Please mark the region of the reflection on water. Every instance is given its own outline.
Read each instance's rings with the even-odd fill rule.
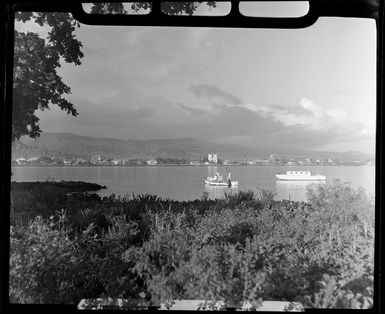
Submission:
[[[236,193],[238,192],[238,187],[232,187],[230,188],[226,186],[211,186],[205,185],[205,192],[207,192],[210,199],[219,199],[224,197],[225,193],[227,194]]]
[[[307,201],[307,192],[308,188],[316,187],[318,185],[322,185],[326,184],[326,181],[276,181],[275,188],[276,186],[276,195],[275,199],[278,200],[287,199],[285,200],[300,201]]]
[[[279,181],[279,180],[275,182],[275,200],[282,200],[284,199],[294,201],[307,201],[307,191],[309,188],[313,188],[318,185],[322,185],[326,184],[326,181]],[[238,187],[234,187],[230,188],[225,186],[205,186],[205,192],[207,192],[210,199],[218,199],[223,198],[225,194],[237,193],[239,191]]]

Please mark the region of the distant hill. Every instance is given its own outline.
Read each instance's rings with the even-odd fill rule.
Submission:
[[[24,137],[12,144],[12,158],[24,157],[28,158],[36,156],[46,156],[64,158],[91,158],[96,155],[101,155],[106,158],[127,159],[133,159],[138,158],[149,159],[158,157],[162,157],[194,159],[198,160],[209,153],[216,153],[220,159],[241,160],[266,159],[272,154],[277,157],[282,156],[288,157],[317,158],[325,158],[340,159],[348,161],[370,159],[374,156],[372,156],[358,152],[327,152],[300,150],[293,150],[263,147],[251,147],[232,144],[221,144],[202,141],[191,138],[164,139],[142,140],[121,140],[109,138],[99,138],[83,136],[69,133],[50,133],[44,132],[37,140],[26,137]]]

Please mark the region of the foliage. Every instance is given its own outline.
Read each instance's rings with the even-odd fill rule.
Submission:
[[[59,220],[57,229],[53,229],[48,221],[44,221],[41,217],[37,217],[30,225],[21,228],[11,227],[10,278],[10,298],[11,302],[29,303],[70,303],[73,290],[71,283],[72,269],[75,262],[74,249],[74,242],[68,236],[68,230],[62,226],[63,217]]]
[[[195,241],[196,241],[202,244],[216,244],[227,243],[244,245],[247,238],[251,238],[258,233],[258,215],[256,211],[250,208],[244,209],[232,209],[228,208],[218,212],[214,211],[209,213],[200,219],[196,227],[196,234]]]
[[[224,198],[224,202],[221,202],[221,206],[225,207],[234,208],[241,205],[246,202],[249,202],[255,200],[255,195],[253,190],[248,190],[250,191],[240,191],[236,193],[226,193],[225,191]]]
[[[170,15],[181,15],[179,14],[193,15],[193,14],[198,7],[202,2],[203,1],[187,1],[171,2],[165,1],[161,3],[161,10],[166,13]],[[216,5],[214,1],[208,1],[204,2],[210,7],[215,9]]]
[[[221,311],[226,309],[226,307],[225,303],[221,302],[210,301],[206,301],[199,304],[197,309],[198,311],[202,310],[209,311]]]
[[[249,301],[255,308],[263,300],[290,301],[293,307],[300,302],[304,307],[327,308],[370,308],[373,303],[374,205],[362,190],[353,190],[349,186],[337,183],[331,186],[321,186],[310,192],[310,203],[272,200],[268,191],[257,195],[247,191],[218,200],[203,199],[187,202],[167,200],[151,195],[134,195],[130,198],[114,196],[90,199],[85,195],[67,196],[68,190],[53,189],[52,198],[39,198],[37,189],[12,191],[13,206],[18,207],[19,216],[23,217],[23,209],[36,216],[43,212],[45,216],[30,220],[20,219],[11,226],[11,297],[14,302],[52,302],[61,303],[76,302],[83,298],[124,298],[131,301],[140,300],[154,306],[167,300],[192,299],[220,301],[238,308],[242,301]]]
[[[35,32],[22,33],[15,30],[14,45],[13,95],[12,132],[12,141],[20,138],[23,134],[35,138],[40,134],[39,120],[34,113],[38,109],[43,110],[49,108],[49,104],[56,105],[68,113],[76,117],[78,113],[73,104],[62,97],[71,92],[70,88],[65,84],[57,73],[57,69],[60,65],[60,58],[69,63],[80,65],[83,54],[80,49],[82,45],[73,35],[75,30],[79,25],[68,13],[16,13],[15,20],[24,22],[32,20],[41,26],[47,25],[51,28],[46,40],[42,38]]]
[[[202,2],[204,1],[185,1],[171,2],[165,1],[161,3],[161,10],[166,13],[170,15],[181,15],[179,14],[193,15],[196,10],[200,4],[205,3],[212,8],[216,7],[215,1]],[[103,3],[94,3],[92,7],[90,12],[93,14],[126,14],[128,13],[123,4],[124,3],[112,2],[107,2]],[[135,12],[142,10],[146,10],[151,8],[151,2],[131,2],[130,5],[130,9]]]
[[[61,212],[57,221],[52,217],[48,219],[43,219],[39,216],[28,225],[11,227],[10,291],[10,298],[13,303],[74,303],[79,302],[80,298],[113,295],[127,297],[137,288],[138,282],[133,276],[126,275],[129,271],[128,265],[121,263],[121,253],[127,249],[137,231],[135,223],[127,223],[124,216],[109,217],[110,226],[106,232],[99,233],[94,225],[90,224],[84,231],[75,235],[71,235],[65,212]]]

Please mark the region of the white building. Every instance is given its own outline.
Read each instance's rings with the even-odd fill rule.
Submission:
[[[23,157],[15,159],[16,163],[19,165],[25,165],[27,162],[28,161],[24,158]]]
[[[64,159],[63,162],[65,166],[69,166],[73,164],[73,161],[68,159]]]
[[[96,155],[91,158],[91,163],[94,164],[100,164],[103,159],[102,158],[100,155]]]
[[[148,165],[153,166],[157,164],[157,161],[154,159],[149,159],[151,160],[147,160],[146,163]]]
[[[33,164],[35,165],[40,164],[40,157],[32,157],[27,160],[28,164]]]
[[[208,154],[208,160],[209,162],[217,164],[218,161],[217,154]]]

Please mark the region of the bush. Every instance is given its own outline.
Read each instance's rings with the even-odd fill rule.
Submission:
[[[68,229],[62,226],[57,229],[52,228],[52,224],[48,221],[43,220],[41,217],[38,217],[30,223],[28,227],[11,227],[10,240],[10,301],[13,303],[71,303],[73,298],[73,269],[76,262],[74,243],[68,236]],[[63,221],[59,220],[59,225]]]
[[[37,191],[18,190],[13,196],[13,224],[11,229],[10,294],[12,302],[29,303],[75,303],[84,298],[111,297],[147,301],[157,306],[162,301],[177,299],[204,299],[221,300],[236,305],[241,301],[258,302],[264,300],[300,302],[306,307],[369,308],[372,304],[373,287],[374,221],[374,204],[362,190],[353,190],[348,185],[335,184],[317,187],[309,192],[309,203],[286,201],[274,201],[272,192],[261,192],[259,196],[249,191],[229,195],[220,200],[201,199],[189,202],[178,202],[147,195],[120,198],[113,195],[105,198],[83,194],[66,195],[66,191],[54,190],[53,198],[36,196]],[[46,216],[25,220],[33,214],[37,215],[41,211]],[[24,200],[17,199],[21,195],[25,196]]]
[[[70,230],[64,212],[55,222],[55,217],[46,220],[38,217],[27,226],[11,226],[10,277],[10,300],[14,303],[76,303],[82,298],[104,296],[121,296],[130,297],[132,292],[141,284],[128,275],[130,266],[122,263],[121,255],[130,245],[132,238],[137,233],[136,224],[127,222],[124,216],[109,217],[111,225],[106,232],[99,233],[95,225],[91,224],[82,232],[74,236]]]

